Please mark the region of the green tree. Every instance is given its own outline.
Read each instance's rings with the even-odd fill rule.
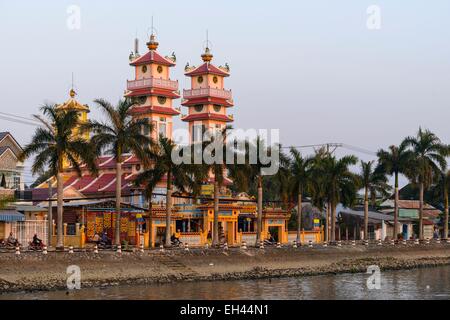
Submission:
[[[443,144],[439,138],[435,134],[428,130],[423,130],[421,127],[415,137],[412,136],[405,138],[404,142],[406,146],[410,147],[413,154],[412,157],[411,164],[406,174],[412,182],[419,185],[419,239],[423,240],[423,217],[424,191],[430,187],[437,179],[442,171],[446,170],[447,166],[446,158],[449,153],[449,146]]]
[[[369,193],[371,193],[375,196],[377,192],[383,195],[387,195],[387,191],[390,187],[387,183],[387,179],[385,175],[382,170],[378,168],[374,168],[374,162],[372,161],[367,162],[361,161],[361,172],[359,176],[359,183],[364,189],[364,239],[368,240],[368,222],[369,200]]]
[[[43,125],[36,129],[31,141],[24,149],[19,158],[23,160],[35,155],[32,167],[33,174],[41,173],[47,170],[51,172],[51,176],[56,176],[57,184],[57,242],[56,246],[59,250],[64,247],[63,238],[63,176],[64,162],[67,161],[78,174],[81,175],[81,163],[85,163],[91,172],[96,173],[95,159],[96,155],[94,145],[86,141],[79,136],[73,134],[74,130],[79,124],[77,111],[69,110],[58,110],[55,106],[49,105],[45,105],[40,109],[46,118],[36,117]]]
[[[131,152],[141,160],[145,166],[148,161],[148,151],[154,143],[151,138],[143,134],[144,130],[150,132],[154,129],[147,119],[136,119],[132,117],[131,110],[134,104],[130,99],[122,100],[115,106],[103,99],[96,99],[95,102],[106,117],[106,122],[90,121],[83,126],[83,130],[89,130],[94,134],[91,140],[93,144],[97,147],[97,152],[105,151],[113,155],[116,162],[115,199],[116,205],[115,209],[116,213],[115,234],[114,241],[116,245],[120,245],[121,198],[122,178],[122,166],[125,153]]]
[[[291,148],[290,151],[291,155],[290,166],[290,170],[292,174],[292,183],[293,191],[297,196],[297,238],[296,240],[299,245],[301,243],[302,205],[302,197],[307,187],[310,183],[311,179],[311,167],[313,163],[313,157],[302,157],[301,153],[295,148]]]
[[[412,153],[407,147],[406,142],[402,142],[399,146],[391,145],[388,150],[380,149],[377,154],[378,158],[378,165],[381,170],[387,174],[394,175],[394,190],[395,194],[394,203],[394,218],[393,239],[397,239],[398,232],[398,228],[399,196],[399,174],[407,172],[411,162],[412,157]]]
[[[148,202],[149,222],[149,248],[153,248],[153,223],[152,202],[152,198],[154,190],[159,182],[161,182],[165,174],[164,170],[157,161],[152,161],[135,179],[134,183],[138,188],[142,188],[142,192],[145,198]],[[155,154],[150,154],[148,158],[155,159]]]

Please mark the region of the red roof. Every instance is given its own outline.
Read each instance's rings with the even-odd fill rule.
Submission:
[[[224,70],[218,68],[211,64],[207,62],[204,63],[204,64],[184,74],[187,76],[194,76],[208,74],[213,74],[221,76],[228,77],[229,73],[224,71]]]
[[[228,122],[232,122],[233,120],[226,115],[214,113],[200,113],[196,114],[190,114],[180,120],[186,121],[205,120],[215,120]]]
[[[156,88],[146,88],[142,89],[139,89],[132,91],[127,92],[124,96],[126,97],[147,96],[162,96],[174,99],[180,98],[179,94],[173,91],[164,89]]]
[[[97,178],[96,178],[94,182],[90,184],[88,184],[81,189],[79,190],[83,193],[88,193],[86,194],[93,193],[101,191],[99,190],[106,187],[110,185],[110,184],[114,184],[115,178],[115,173],[107,173],[101,175]]]
[[[134,114],[145,113],[149,113],[149,112],[165,114],[170,115],[177,115],[181,113],[177,110],[173,108],[164,107],[158,106],[150,106],[136,107],[136,106],[131,109],[131,113]]]
[[[171,60],[165,58],[155,51],[153,50],[152,50],[130,63],[131,66],[136,66],[155,63],[156,64],[164,65],[169,66],[175,66],[175,63]]]
[[[233,102],[232,104],[229,100],[223,98],[211,97],[203,97],[199,98],[196,98],[185,100],[181,102],[181,105],[185,106],[201,104],[215,104],[224,106],[229,107],[233,106]]]

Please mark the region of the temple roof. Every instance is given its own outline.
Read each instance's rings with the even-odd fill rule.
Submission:
[[[154,50],[150,50],[149,52],[133,61],[129,64],[132,66],[136,66],[155,63],[156,64],[164,65],[169,66],[175,66],[176,64],[171,60],[162,56]]]
[[[187,106],[201,104],[216,104],[221,105],[227,107],[231,107],[235,105],[229,100],[222,98],[207,96],[205,97],[194,98],[183,100],[180,105]]]
[[[164,96],[170,98],[177,99],[175,98],[180,98],[180,95],[174,91],[165,89],[155,88],[151,87],[153,88],[146,88],[129,91],[123,96],[127,97],[146,96]]]
[[[172,108],[157,106],[134,106],[131,110],[131,114],[147,113],[151,112],[156,113],[158,113],[170,115],[176,115],[180,114],[180,111],[176,110],[177,109]]]
[[[232,122],[233,120],[231,117],[223,114],[211,113],[200,113],[196,114],[190,114],[180,120],[186,121],[205,120],[215,120],[228,122]]]
[[[90,112],[89,107],[86,105],[84,105],[79,102],[75,99],[76,92],[72,89],[70,91],[70,98],[65,102],[63,104],[57,105],[56,109],[61,109],[74,110],[81,111]]]
[[[193,69],[185,73],[186,76],[194,76],[208,74],[212,74],[227,77],[229,76],[229,73],[222,69],[217,67],[208,62],[206,62],[200,66]]]

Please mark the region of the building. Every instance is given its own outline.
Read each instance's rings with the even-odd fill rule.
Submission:
[[[163,243],[166,227],[170,228],[170,234],[175,233],[183,242],[200,246],[210,242],[213,227],[214,205],[210,198],[197,201],[175,196],[170,226],[166,226],[165,211],[166,178],[162,179],[155,189],[152,201],[152,212],[150,218],[147,203],[134,183],[135,178],[144,168],[140,160],[132,154],[124,154],[122,164],[122,189],[121,239],[135,245],[140,243],[156,245]],[[113,233],[115,205],[111,200],[115,195],[116,169],[116,161],[112,155],[105,155],[97,158],[98,175],[92,175],[85,166],[81,166],[81,176],[67,164],[64,168],[64,213],[63,217],[65,244],[83,245],[85,240],[89,241],[96,232],[107,232],[111,237]],[[170,79],[170,71],[176,64],[176,56],[163,56],[157,50],[159,45],[153,33],[147,43],[148,52],[140,56],[137,44],[130,58],[130,64],[134,69],[134,80],[128,80],[124,96],[135,103],[131,110],[133,118],[138,119],[146,118],[153,126],[153,131],[143,133],[154,139],[161,135],[172,139],[173,125],[173,117],[180,114],[180,109],[174,107],[174,101],[180,97],[178,81]],[[202,56],[203,63],[198,67],[185,67],[185,75],[190,78],[191,87],[183,92],[183,99],[180,104],[188,109],[188,113],[181,118],[188,125],[190,142],[197,142],[205,131],[215,132],[222,131],[228,123],[233,122],[233,117],[227,114],[227,109],[233,106],[231,90],[224,89],[224,79],[230,75],[228,65],[217,67],[211,63],[213,56],[208,46]],[[225,177],[224,186],[220,192],[219,217],[220,240],[231,245],[240,244],[243,240],[249,243],[256,242],[256,206],[254,202],[249,203],[232,200],[230,190],[226,187],[233,182]],[[287,243],[293,239],[288,230],[289,212],[275,208],[265,208],[263,212],[263,222],[262,241],[271,234],[278,242]],[[33,205],[44,208],[49,206],[48,197],[56,198],[56,180],[52,178],[32,190]],[[64,110],[77,110],[80,114],[80,122],[88,121],[89,107],[77,101],[75,92],[71,89],[69,100],[57,107]],[[214,181],[213,176],[206,181],[203,190],[205,197],[210,197]],[[309,239],[320,242],[321,236],[320,230],[310,230],[311,235],[304,235],[305,242]],[[56,203],[52,201],[53,217],[56,217]],[[49,186],[53,189],[50,195]]]
[[[339,212],[338,217],[339,231],[338,236],[340,239],[351,240],[357,240],[364,239],[364,210],[355,210],[347,208],[344,208]],[[373,210],[369,210],[368,215],[368,240],[381,240],[392,239],[394,223],[394,219],[392,215],[384,214]],[[413,223],[410,219],[404,218],[399,218],[399,230],[402,230],[401,235],[401,239],[409,239],[413,234]]]
[[[414,223],[415,227],[414,233],[418,234],[419,211],[420,205],[420,200],[398,200],[399,212],[399,220],[403,219],[411,221]],[[424,219],[423,223],[424,233],[424,238],[433,238],[434,231],[438,226],[442,212],[441,210],[437,209],[430,204],[424,203],[423,210],[423,215]],[[389,199],[380,204],[380,212],[394,216],[394,200]],[[399,225],[398,233],[405,233],[405,225]]]
[[[5,189],[24,190],[24,183],[23,174],[24,164],[17,159],[22,151],[21,147],[15,139],[10,132],[0,132],[0,189]]]

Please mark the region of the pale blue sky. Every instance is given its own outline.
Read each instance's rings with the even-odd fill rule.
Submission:
[[[141,41],[142,53],[153,14],[160,44],[159,51],[164,54],[176,53],[178,60],[170,78],[180,80],[181,89],[188,85],[183,73],[186,62],[198,65],[207,28],[213,45],[214,62],[218,65],[228,62],[231,67],[231,75],[225,86],[233,90],[235,105],[230,111],[235,117],[235,128],[281,128],[281,140],[284,145],[301,145],[328,142],[343,142],[374,151],[400,141],[404,136],[414,134],[420,126],[430,128],[448,143],[450,135],[450,43],[450,1],[400,0],[378,1],[374,0],[242,1],[44,1],[15,2],[0,0],[0,68],[1,98],[0,111],[26,116],[36,112],[43,101],[60,102],[66,100],[73,70],[79,100],[90,105],[93,118],[98,116],[91,100],[101,97],[115,102],[122,96],[126,81],[134,75],[127,61],[136,31]],[[30,139],[34,127],[0,120],[0,130],[10,130],[23,145]],[[66,27],[67,7],[73,3],[81,8],[81,29],[73,32]],[[374,4],[381,7],[381,30],[367,30],[367,7]],[[186,126],[177,119],[175,127]],[[369,155],[355,154],[367,160]],[[350,152],[341,148],[339,155]]]

